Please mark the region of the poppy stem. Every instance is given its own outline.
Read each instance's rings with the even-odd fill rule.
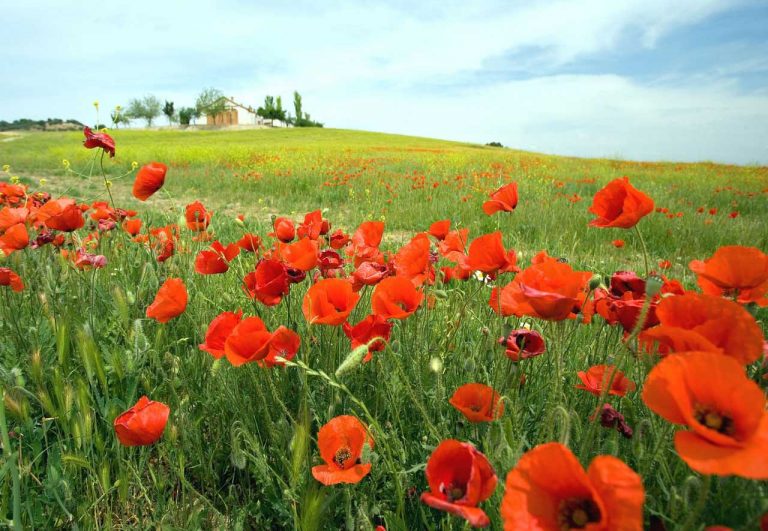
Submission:
[[[11,451],[11,447],[5,414],[4,402],[5,400],[5,391],[2,392],[2,400],[0,400],[0,435],[3,447],[3,450],[12,480],[12,490],[13,520],[12,525],[13,529],[20,531],[22,529],[21,520],[21,493],[19,473],[16,461],[17,455]]]
[[[105,186],[108,193],[110,199],[110,203],[113,209],[113,210],[117,210],[115,204],[111,191],[111,184],[107,179],[105,171],[104,172],[103,161],[105,152],[102,148],[101,152],[100,163],[100,167]]]
[[[688,516],[684,522],[681,528],[684,531],[692,530],[698,528],[698,524],[709,494],[711,485],[711,475],[704,475],[701,484],[697,499],[695,504]]]
[[[648,276],[650,272],[649,266],[648,253],[647,247],[644,239],[637,225],[635,224],[634,229],[640,241],[643,252],[644,263],[645,267],[645,275]]]

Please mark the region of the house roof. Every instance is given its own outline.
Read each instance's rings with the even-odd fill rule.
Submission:
[[[229,103],[234,106],[241,108],[255,115],[257,111],[250,106],[246,106],[237,102],[233,99],[225,96],[223,96],[212,102],[207,106],[201,109],[201,111],[205,111],[206,109],[223,100]]]

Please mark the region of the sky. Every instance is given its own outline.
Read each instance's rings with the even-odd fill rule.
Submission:
[[[483,143],[496,141],[510,147],[555,154],[640,160],[712,161],[745,164],[768,164],[768,0],[573,0],[305,1],[277,2],[229,0],[98,2],[0,0],[3,25],[0,55],[0,119],[61,117],[95,122],[94,99],[100,102],[103,122],[111,108],[147,94],[190,107],[202,89],[212,86],[248,105],[259,106],[267,94],[281,95],[289,107],[294,89],[302,93],[304,109],[328,127],[388,132]]]

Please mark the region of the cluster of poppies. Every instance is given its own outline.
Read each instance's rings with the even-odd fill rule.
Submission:
[[[194,257],[194,272],[200,275],[224,275],[243,252],[254,257],[241,285],[244,296],[266,307],[278,306],[295,286],[310,284],[303,294],[302,312],[307,324],[340,327],[353,351],[365,347],[364,364],[385,349],[395,329],[394,324],[436,300],[425,294],[424,285],[467,281],[478,276],[491,286],[488,306],[502,317],[526,317],[531,323],[505,333],[498,341],[510,363],[528,363],[548,350],[536,322],[574,320],[587,324],[597,317],[623,330],[623,347],[634,355],[658,359],[640,390],[644,404],[667,421],[687,427],[674,435],[676,452],[694,471],[768,480],[768,415],[765,396],[746,371],[764,356],[763,331],[744,305],[768,306],[768,255],[753,247],[722,246],[710,258],[689,263],[702,292],[685,290],[680,282],[661,275],[642,277],[631,271],[617,271],[605,280],[541,251],[522,269],[514,249],[505,248],[501,230],[470,239],[468,228],[452,228],[451,220],[439,220],[392,253],[381,249],[385,223],[367,220],[351,234],[333,229],[320,210],[310,212],[298,223],[286,217],[274,217],[269,235],[245,233],[236,242],[219,242],[209,231],[214,214],[198,201],[185,207],[184,219],[195,240],[209,244]],[[508,475],[500,513],[508,529],[642,529],[644,492],[641,478],[617,457],[597,456],[586,471],[565,445],[547,442],[525,453]],[[144,229],[135,212],[102,202],[82,206],[67,198],[54,199],[43,193],[29,194],[24,186],[0,182],[0,251],[8,255],[26,248],[51,244],[70,248],[61,251],[79,270],[104,267],[106,257],[89,253],[89,245],[119,226],[139,245],[145,245],[159,263],[169,260],[182,248],[180,227],[176,225]],[[425,471],[429,489],[420,497],[428,506],[462,517],[475,527],[491,523],[480,506],[497,488],[497,476],[488,458],[470,443],[447,438],[429,456]],[[253,362],[264,368],[282,367],[299,353],[302,341],[298,333],[282,325],[271,331],[258,316],[244,316],[241,309],[219,313],[210,323],[199,348],[217,359],[226,358],[233,367]],[[340,415],[320,428],[317,439],[322,464],[312,467],[312,476],[324,485],[363,481],[372,468],[366,457],[375,444],[371,430],[353,415]],[[593,419],[631,438],[632,430],[611,399],[624,397],[640,387],[625,376],[627,356],[617,356],[615,364],[599,364],[578,372],[576,387],[599,399]],[[611,181],[594,196],[590,209],[593,227],[629,229],[654,210],[654,201],[624,178]],[[151,445],[161,437],[171,412],[167,406],[144,397],[113,421],[118,440],[126,446]],[[470,422],[494,422],[504,415],[504,396],[485,383],[469,382],[457,388],[448,402]],[[183,314],[188,304],[188,290],[181,278],[167,278],[146,310],[146,316],[163,324]],[[132,191],[135,198],[144,202],[163,187],[168,167],[155,161],[138,170]],[[519,202],[516,182],[498,188],[481,207],[487,215],[514,212]],[[116,145],[109,135],[86,130],[86,148],[100,148],[113,157]],[[358,323],[348,321],[366,287],[372,290],[370,308]],[[0,285],[23,291],[24,282],[13,270],[0,267]],[[84,227],[87,212],[93,230],[74,247],[66,235]]]

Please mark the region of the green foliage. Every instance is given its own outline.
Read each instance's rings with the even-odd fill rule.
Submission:
[[[223,92],[214,88],[206,88],[201,92],[196,101],[195,108],[198,116],[205,114],[208,115],[214,116],[224,111],[226,107],[226,103]]]
[[[128,125],[130,122],[130,117],[123,111],[122,107],[118,105],[112,110],[110,114],[110,118],[114,128],[119,128],[120,124]]]
[[[280,95],[276,98],[268,95],[265,98],[264,106],[258,108],[256,114],[261,117],[270,120],[280,120],[287,123],[287,117],[286,112],[282,107],[282,101]]]
[[[161,102],[153,95],[147,95],[140,99],[135,99],[131,100],[125,113],[126,116],[132,119],[142,119],[146,121],[147,127],[151,127],[154,120],[157,117],[161,114]]]
[[[298,91],[294,91],[294,103],[295,117],[290,122],[296,127],[323,127],[323,124],[318,122],[312,121],[308,113],[303,112],[302,107],[302,99]]]
[[[189,125],[191,121],[198,117],[198,114],[196,108],[190,107],[184,107],[179,110],[178,115],[180,125]]]
[[[163,113],[167,118],[170,126],[172,124],[175,117],[174,102],[166,100],[163,107]]]
[[[77,120],[71,119],[65,120],[56,118],[54,119],[49,118],[45,120],[35,120],[23,118],[9,122],[4,120],[0,120],[0,131],[33,130],[57,129],[57,126],[65,126],[69,125],[73,129],[83,129],[83,124]],[[59,127],[59,129],[64,129],[64,127]]]

